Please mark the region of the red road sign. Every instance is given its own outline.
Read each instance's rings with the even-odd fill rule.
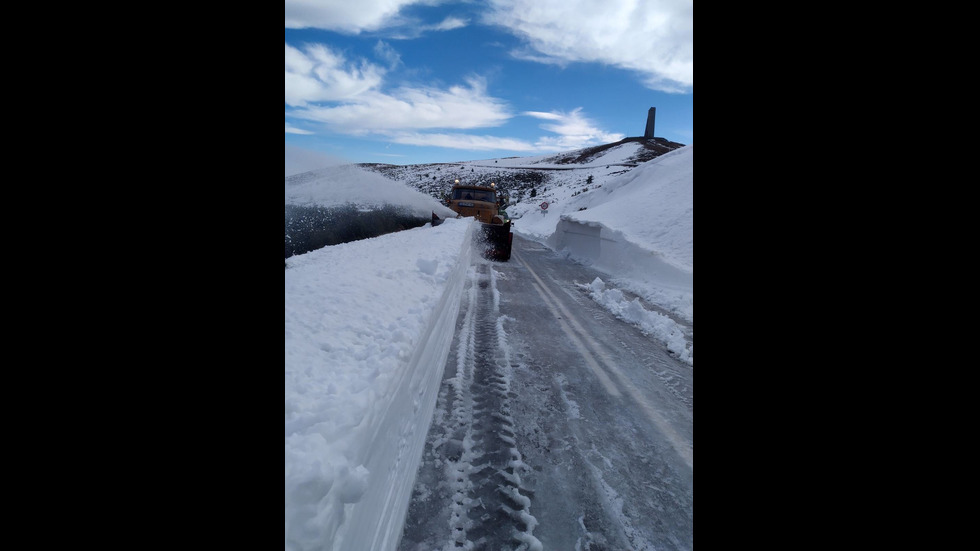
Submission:
[[[539,205],[542,210],[546,210],[547,209],[549,205],[548,202],[543,202]]]

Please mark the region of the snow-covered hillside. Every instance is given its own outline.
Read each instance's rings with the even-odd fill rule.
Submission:
[[[419,191],[438,199],[447,193],[456,180],[466,184],[489,185],[492,181],[498,188],[509,193],[512,204],[524,202],[537,205],[544,197],[564,196],[565,192],[557,192],[547,195],[548,190],[567,187],[583,190],[607,178],[622,174],[652,159],[683,146],[679,144],[660,139],[629,138],[616,143],[551,155],[489,159],[452,163],[409,165],[359,164],[360,167],[380,173],[393,180],[407,184]]]

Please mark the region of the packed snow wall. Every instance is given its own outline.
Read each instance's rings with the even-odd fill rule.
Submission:
[[[394,551],[402,533],[416,474],[422,458],[425,441],[432,419],[445,365],[450,351],[467,271],[473,257],[472,235],[478,225],[471,220],[464,235],[458,261],[447,280],[443,294],[399,380],[392,385],[395,394],[380,415],[369,420],[373,431],[369,448],[363,450],[360,458],[372,478],[362,498],[351,505],[346,522],[339,529],[332,549]]]
[[[576,260],[616,277],[629,278],[639,281],[655,281],[658,286],[681,293],[693,293],[693,272],[684,270],[671,264],[655,251],[651,251],[631,242],[619,231],[613,230],[600,223],[576,220],[567,215],[562,215],[554,233],[545,241],[553,250],[564,253]]]
[[[341,244],[288,258],[285,273],[285,550],[290,551],[393,551],[400,537],[454,333],[463,289],[474,253],[472,236],[479,223],[472,219],[450,219],[437,226],[412,229],[365,240],[357,247]],[[359,268],[357,285],[350,284],[348,272],[353,265]],[[344,312],[356,303],[356,316],[333,316],[332,311]],[[324,313],[321,320],[308,321],[311,311]],[[358,296],[370,287],[370,295]]]

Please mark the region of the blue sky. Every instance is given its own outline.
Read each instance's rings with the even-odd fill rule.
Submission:
[[[285,0],[285,140],[288,161],[291,153],[354,162],[412,164],[540,155],[618,141],[624,137],[643,136],[648,109],[656,106],[656,136],[687,145],[693,144],[693,0]]]

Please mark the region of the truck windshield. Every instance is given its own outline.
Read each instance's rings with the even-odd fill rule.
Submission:
[[[452,199],[457,200],[465,200],[491,202],[492,203],[496,202],[495,193],[491,191],[487,191],[470,189],[454,189],[452,195]]]

